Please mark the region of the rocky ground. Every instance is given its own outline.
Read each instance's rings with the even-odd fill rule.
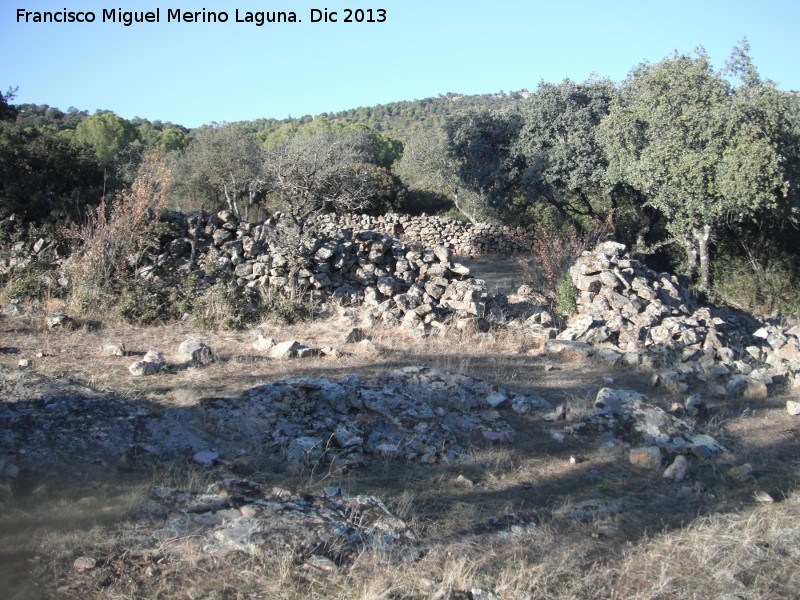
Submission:
[[[798,330],[774,321],[759,323],[726,310],[697,305],[675,277],[649,271],[611,243],[580,260],[572,272],[579,293],[577,313],[564,325],[520,295],[506,299],[483,290],[465,272],[441,284],[455,292],[450,319],[428,269],[455,266],[445,254],[420,258],[419,303],[394,319],[385,317],[405,302],[408,291],[358,310],[335,304],[318,305],[317,319],[292,326],[265,325],[252,332],[207,332],[184,324],[135,328],[104,319],[67,319],[64,305],[7,305],[0,321],[0,502],[0,585],[8,598],[441,598],[454,599],[573,598],[798,598],[800,549],[800,428],[797,419]],[[478,327],[458,327],[461,310],[472,320],[492,316]],[[505,318],[484,311],[484,304],[507,308]]]
[[[513,331],[414,339],[395,329],[373,328],[346,341],[354,325],[346,310],[319,322],[287,328],[264,327],[259,334],[198,332],[179,325],[160,328],[92,327],[48,328],[45,313],[30,309],[2,319],[2,452],[4,489],[2,573],[12,597],[334,597],[485,598],[574,597],[591,591],[590,597],[796,597],[800,504],[795,490],[800,451],[797,418],[787,413],[785,389],[774,385],[767,398],[704,396],[702,403],[688,393],[652,386],[652,373],[576,353],[558,356],[544,353],[537,340]],[[662,539],[678,548],[683,537],[721,516],[743,520],[734,527],[747,532],[729,551],[742,555],[711,583],[695,572],[686,588],[659,595],[652,586],[678,586],[679,574],[643,581],[637,559],[691,571],[683,556],[663,556]],[[277,358],[252,346],[266,337],[339,350],[337,354]],[[134,377],[127,368],[149,350],[161,350],[166,365],[152,376]],[[212,351],[214,362],[181,362],[180,342],[197,337]],[[768,519],[769,525],[753,534],[753,520]],[[108,350],[124,341],[124,357]]]

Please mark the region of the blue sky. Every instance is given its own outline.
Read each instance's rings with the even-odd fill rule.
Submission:
[[[619,81],[641,60],[656,62],[676,50],[687,53],[702,44],[720,68],[735,43],[747,36],[756,67],[783,89],[800,90],[800,35],[800,4],[797,0],[626,2],[604,1],[469,1],[453,2],[410,0],[239,1],[193,0],[189,2],[65,0],[45,1],[0,0],[0,88],[19,87],[17,103],[48,104],[62,109],[111,110],[126,118],[140,117],[170,121],[192,127],[215,121],[234,121],[267,117],[282,118],[434,96],[449,92],[472,94],[535,88],[539,81],[584,80],[593,73]],[[345,8],[386,9],[386,23],[310,23],[310,8],[336,10],[342,20]],[[17,8],[35,11],[93,11],[98,16],[94,24],[16,22]],[[234,22],[237,7],[242,15],[247,11],[294,11],[303,22],[257,25]],[[166,23],[168,8],[195,11],[226,11],[230,17],[227,23]],[[161,22],[125,25],[101,21],[103,8],[130,11],[161,11]]]

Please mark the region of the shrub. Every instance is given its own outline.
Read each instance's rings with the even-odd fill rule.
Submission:
[[[136,279],[131,279],[122,283],[114,301],[115,312],[124,320],[129,323],[139,325],[147,325],[159,322],[167,322],[180,319],[185,314],[190,313],[195,299],[196,283],[193,277],[180,282],[174,281],[161,281],[153,282]]]
[[[795,319],[800,319],[800,299],[797,292],[800,281],[796,266],[786,257],[760,261],[753,257],[726,256],[718,258],[714,263],[712,274],[712,293],[719,301],[757,314],[766,315],[778,311],[785,316]]]
[[[212,286],[202,295],[196,298],[193,303],[190,315],[193,322],[201,328],[210,330],[217,329],[241,329],[260,320],[261,314],[256,303],[244,291],[224,282],[218,282]]]
[[[80,247],[73,257],[72,264],[78,282],[85,287],[94,287],[102,290],[127,279],[147,246],[147,233],[158,220],[159,214],[166,202],[166,197],[171,181],[171,174],[163,168],[154,156],[146,156],[138,176],[129,189],[124,190],[108,201],[104,198],[93,215],[83,225],[73,227],[67,231],[67,236],[80,243]]]
[[[240,329],[261,322],[270,322],[284,324],[293,324],[310,316],[311,312],[310,308],[302,302],[288,297],[280,291],[272,289],[258,291],[238,288],[229,283],[218,282],[194,300],[191,310],[191,317],[194,323],[205,329]]]
[[[274,289],[270,289],[262,294],[262,317],[265,321],[283,324],[292,324],[307,318],[311,315],[311,311],[307,305],[301,302],[288,297],[282,293]]]
[[[50,298],[59,298],[64,296],[67,290],[58,283],[59,273],[48,263],[36,261],[10,272],[0,280],[4,285],[3,295],[7,298],[23,298],[29,300],[44,300]]]
[[[611,223],[609,219],[605,223],[595,222],[586,232],[580,233],[573,228],[559,229],[555,228],[539,229],[535,233],[519,236],[516,241],[518,246],[528,251],[517,259],[523,271],[523,282],[565,314],[572,314],[566,309],[573,305],[577,297],[568,274],[569,269],[584,251],[593,248],[601,241],[606,238],[612,230]]]
[[[569,272],[566,272],[559,283],[555,293],[554,304],[560,314],[567,316],[571,315],[576,311],[577,307],[578,290],[573,283]]]

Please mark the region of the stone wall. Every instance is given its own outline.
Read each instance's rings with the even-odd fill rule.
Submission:
[[[403,241],[417,241],[428,247],[441,246],[448,248],[457,256],[476,256],[488,254],[510,254],[521,250],[519,240],[525,238],[525,230],[484,223],[471,224],[447,217],[420,215],[390,214],[375,216],[356,214],[348,214],[338,215],[320,215],[311,226],[321,234],[331,235],[338,229],[346,229],[354,231],[369,230],[387,234]]]
[[[240,222],[229,210],[214,214],[199,214],[186,218],[184,235],[168,242],[159,254],[145,257],[146,264],[139,267],[140,276],[157,279],[160,273],[193,273],[204,285],[219,281],[231,281],[244,292],[265,288],[300,291],[313,298],[323,301],[331,299],[362,305],[373,313],[373,317],[388,324],[401,325],[413,335],[424,335],[446,326],[483,328],[487,320],[501,316],[504,299],[489,294],[483,281],[473,277],[467,268],[454,260],[453,249],[440,245],[429,246],[418,242],[403,242],[385,233],[361,228],[353,229],[314,227],[300,239],[290,240],[295,233],[282,218],[271,218],[261,223]]]

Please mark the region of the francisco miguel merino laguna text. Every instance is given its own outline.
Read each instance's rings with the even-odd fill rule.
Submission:
[[[321,22],[328,23],[384,23],[387,18],[387,11],[383,9],[343,9],[341,13],[324,9],[310,9],[309,21],[313,23]],[[69,11],[65,8],[61,11],[29,11],[17,8],[16,22],[35,23],[93,23],[98,19],[94,11]],[[126,11],[119,9],[103,9],[100,21],[120,23],[128,27],[135,23],[161,23],[161,8],[149,11]],[[225,11],[208,11],[204,9],[200,11],[191,11],[179,9],[166,9],[166,22],[195,23],[225,23],[229,21],[229,14]],[[257,26],[262,26],[266,23],[301,22],[294,11],[242,11],[235,9],[235,23],[251,23]]]

